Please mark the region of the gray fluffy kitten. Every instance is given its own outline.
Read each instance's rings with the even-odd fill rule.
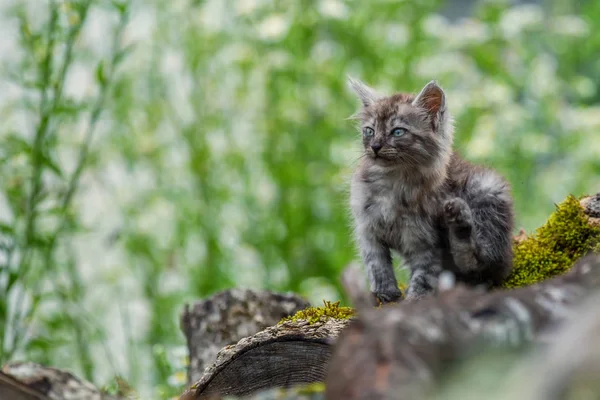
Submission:
[[[351,79],[349,83],[361,100],[363,108],[353,117],[359,121],[365,154],[352,178],[350,201],[360,255],[366,267],[372,291],[383,304],[402,298],[392,266],[391,250],[397,251],[410,268],[411,276],[405,299],[415,299],[431,292],[436,288],[439,275],[444,270],[451,271],[457,280],[473,285],[483,284],[489,287],[500,284],[510,272],[512,265],[513,204],[508,183],[497,172],[465,162],[452,150],[453,128],[443,90],[433,81],[427,84],[417,96],[401,93],[383,97],[361,82]]]

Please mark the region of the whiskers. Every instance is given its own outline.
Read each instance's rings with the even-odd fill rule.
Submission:
[[[383,163],[388,166],[396,165],[400,167],[408,167],[409,169],[416,168],[422,165],[423,160],[420,160],[417,155],[408,152],[404,152],[392,147],[384,147],[378,152],[376,157],[374,152],[370,149],[364,149],[350,164],[351,168],[355,166],[364,158],[370,158]]]
[[[369,154],[365,151],[363,151],[355,160],[351,162],[351,166],[355,166],[361,159],[368,156]]]
[[[407,152],[398,152],[397,154],[397,158],[399,162],[406,166],[410,167],[419,168],[422,164],[422,160],[420,160],[415,156],[417,155]]]

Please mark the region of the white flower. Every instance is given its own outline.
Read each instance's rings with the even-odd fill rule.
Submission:
[[[425,33],[433,37],[442,38],[447,37],[448,31],[450,25],[445,17],[437,14],[431,14],[424,19],[422,23],[422,28]]]
[[[278,40],[282,38],[287,32],[290,25],[285,16],[280,14],[276,14],[267,18],[259,25],[258,30],[258,34],[262,39],[269,40]]]
[[[600,129],[600,106],[589,107],[570,108],[561,113],[561,119],[563,124],[567,130],[575,130],[596,129]]]
[[[257,0],[237,0],[235,3],[236,13],[241,16],[244,15],[248,15],[255,11],[258,7],[259,5],[259,1]]]
[[[596,86],[593,80],[585,76],[581,76],[577,78],[572,83],[573,87],[577,92],[581,96],[587,98],[594,96],[596,93]]]
[[[557,80],[556,75],[556,60],[552,57],[546,54],[543,54],[535,58],[530,68],[530,76],[529,83],[531,92],[538,98],[551,94],[557,90],[557,85],[555,84]]]
[[[456,44],[481,43],[485,41],[491,36],[487,25],[477,20],[467,18],[469,19],[463,19],[460,23],[453,26],[449,36]]]
[[[531,4],[527,4],[525,5],[515,6],[506,11],[501,18],[500,27],[503,33],[506,38],[513,38],[519,35],[521,31],[528,27],[537,25],[543,22],[544,16],[543,10],[539,5]]]
[[[406,25],[402,24],[390,24],[387,28],[387,41],[396,45],[406,45],[410,37],[410,32]]]
[[[318,6],[319,12],[324,16],[332,18],[340,19],[345,18],[348,14],[348,10],[345,4],[344,4],[338,0],[322,0]]]
[[[554,18],[551,24],[552,30],[556,33],[561,34],[566,36],[585,37],[589,32],[589,26],[587,22],[581,18],[577,16],[573,15],[566,15]]]

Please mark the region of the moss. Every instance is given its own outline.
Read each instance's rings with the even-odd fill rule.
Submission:
[[[325,390],[325,384],[322,382],[314,382],[316,383],[312,383],[304,385],[303,385],[297,388],[296,393],[300,395],[307,395],[319,393],[323,393]]]
[[[549,218],[546,224],[537,229],[534,235],[514,243],[514,269],[503,286],[507,288],[513,288],[529,285],[561,274],[567,271],[577,259],[589,251],[600,251],[600,227],[590,225],[588,218],[579,200],[573,196],[569,196],[561,204],[557,205],[557,209]]]
[[[407,289],[408,289],[408,283],[402,282],[401,281],[398,285],[399,288],[403,294],[405,294]]]
[[[325,321],[330,318],[341,319],[350,319],[354,314],[354,309],[349,307],[341,306],[339,301],[333,303],[329,301],[323,300],[325,306],[321,307],[309,307],[303,310],[298,311],[294,315],[282,319],[280,323],[288,321],[292,321],[305,320],[309,322],[310,325],[320,321]]]

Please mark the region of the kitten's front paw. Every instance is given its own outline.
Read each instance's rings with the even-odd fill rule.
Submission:
[[[397,302],[402,300],[402,293],[398,287],[394,291],[393,287],[392,289],[383,291],[373,292],[373,296],[375,297],[375,302],[380,304],[384,304],[393,302]]]
[[[444,204],[444,213],[446,221],[449,225],[462,226],[470,226],[472,221],[472,216],[471,211],[467,203],[462,199],[457,197],[446,200]]]

